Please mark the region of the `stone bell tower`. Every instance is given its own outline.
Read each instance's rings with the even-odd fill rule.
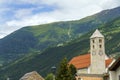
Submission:
[[[105,40],[104,42],[104,36],[100,33],[98,29],[96,29],[96,30],[92,35],[90,38],[90,52],[91,58],[90,73],[93,74],[101,74],[105,73],[105,48],[104,44]]]

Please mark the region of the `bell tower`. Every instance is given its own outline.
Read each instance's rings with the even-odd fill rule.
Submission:
[[[100,33],[98,29],[96,29],[96,30],[92,35],[90,38],[90,52],[91,58],[90,73],[93,74],[101,74],[105,73],[105,48],[104,44],[105,40],[104,42],[104,36]]]

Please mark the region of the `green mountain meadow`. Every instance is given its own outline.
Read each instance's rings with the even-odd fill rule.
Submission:
[[[91,16],[89,16],[85,18],[79,20],[71,21],[66,21],[58,22],[47,24],[32,26],[28,26],[20,29],[12,33],[4,38],[0,40],[0,64],[6,64],[17,59],[29,54],[30,53],[37,53],[39,54],[46,49],[50,47],[62,45],[64,42],[68,42],[72,40],[76,39],[86,33],[90,31],[99,27],[99,26],[111,21],[120,16],[120,7],[112,9],[109,10],[105,10],[101,12]]]

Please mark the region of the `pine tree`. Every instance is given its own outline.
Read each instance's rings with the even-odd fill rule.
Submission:
[[[47,75],[45,79],[46,80],[53,80],[53,76],[55,76],[51,73]]]
[[[75,79],[76,73],[76,69],[74,65],[70,64],[69,67],[70,72],[72,79],[73,80],[77,80]]]
[[[56,79],[57,80],[75,80],[74,73],[75,75],[75,70],[76,70],[74,66],[72,65],[68,65],[68,62],[66,58],[64,58],[61,62],[57,72]]]

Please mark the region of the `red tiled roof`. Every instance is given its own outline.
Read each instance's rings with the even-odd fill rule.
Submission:
[[[69,64],[73,64],[77,69],[81,68],[85,68],[89,66],[90,66],[90,54],[84,54],[86,55],[81,55],[73,58],[69,63]]]
[[[107,68],[113,60],[114,59],[108,58],[110,59],[105,60],[106,66]]]
[[[85,68],[89,67],[91,62],[90,63],[91,57],[90,59],[90,54],[84,54],[86,55],[82,55],[72,58],[69,63],[69,64],[73,64],[77,69]],[[112,61],[114,59],[108,59],[106,60],[105,61],[106,67],[108,67],[108,66]]]

